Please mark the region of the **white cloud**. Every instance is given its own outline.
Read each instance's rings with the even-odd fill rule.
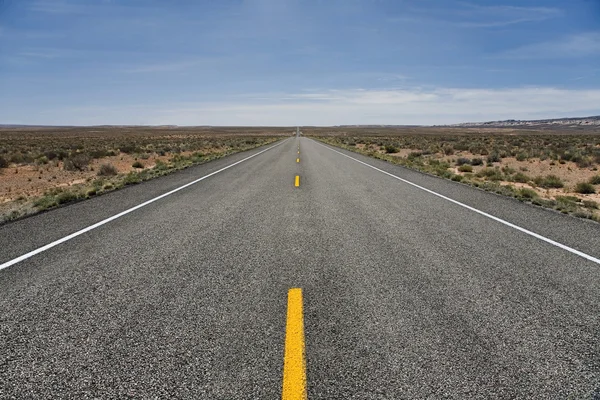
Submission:
[[[200,65],[202,62],[202,60],[190,60],[188,61],[170,62],[162,63],[148,64],[130,68],[125,70],[124,72],[131,73],[141,73],[164,72],[170,72],[181,71]]]
[[[154,61],[146,63],[138,61],[133,65],[131,65],[122,70],[122,72],[129,73],[144,73],[167,72],[174,72],[190,70],[196,70],[208,67],[215,69],[221,68],[220,66],[237,62],[241,62],[243,58],[235,55],[231,56],[197,57],[164,61]]]
[[[542,59],[573,58],[600,55],[600,32],[587,32],[579,34],[566,36],[558,40],[532,44],[520,47],[506,52],[501,55],[501,57],[523,59]]]
[[[63,0],[39,0],[32,3],[29,7],[30,10],[36,12],[52,14],[79,14],[88,12],[89,8],[84,5],[71,3]]]
[[[499,6],[484,6],[467,3],[461,3],[467,8],[459,13],[469,18],[459,23],[459,26],[465,27],[482,28],[502,27],[521,23],[542,21],[559,16],[563,13],[558,8],[542,7]]]
[[[386,20],[393,22],[397,22],[421,24],[426,22],[439,24],[442,23],[463,28],[495,28],[524,23],[539,22],[558,17],[563,14],[561,9],[549,7],[496,6],[474,4],[463,2],[457,2],[456,6],[452,6],[438,10],[430,8],[426,8],[410,7],[405,15],[391,17]]]
[[[572,90],[547,87],[533,88],[480,89],[453,88],[397,90],[332,90],[315,93],[259,94],[220,101],[176,104],[120,105],[73,109],[49,110],[39,117],[56,118],[51,121],[46,119],[26,122],[29,123],[80,124],[88,125],[99,124],[160,124],[195,125],[250,125],[269,126],[368,124],[446,124],[471,121],[481,121],[505,119],[531,119],[600,114],[600,89]],[[11,123],[8,118],[0,118]]]
[[[57,53],[52,52],[50,51],[46,52],[40,51],[42,52],[34,51],[27,51],[19,53],[18,52],[18,56],[25,57],[39,58],[46,59],[51,59],[56,58],[58,57]]]

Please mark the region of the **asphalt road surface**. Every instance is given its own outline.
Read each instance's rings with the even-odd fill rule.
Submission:
[[[291,137],[272,147],[252,150],[0,227],[0,300],[0,398],[147,398],[274,399],[282,397],[288,292],[293,287],[302,289],[303,318],[306,389],[309,399],[377,399],[600,398],[600,225],[332,148],[306,138]],[[35,254],[28,253],[212,173],[218,173]],[[7,267],[11,260],[24,255],[22,260]]]

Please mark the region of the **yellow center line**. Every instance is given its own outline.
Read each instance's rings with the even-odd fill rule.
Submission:
[[[300,179],[299,175],[296,175],[295,180],[295,187],[299,187],[300,185]]]
[[[288,301],[286,329],[283,381],[282,400],[307,400],[306,379],[305,345],[304,338],[303,307],[302,292],[302,288],[291,288],[288,292]]]
[[[297,158],[296,161],[298,164],[300,162],[300,158]]]

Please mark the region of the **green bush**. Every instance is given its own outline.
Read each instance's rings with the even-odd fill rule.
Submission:
[[[544,177],[540,176],[539,176],[534,179],[535,184],[541,187],[546,188],[560,188],[564,187],[564,184],[560,178],[554,175],[548,175]]]
[[[574,191],[581,194],[591,194],[596,193],[594,186],[590,183],[586,182],[581,182],[576,184]]]
[[[138,146],[134,145],[123,145],[119,147],[120,152],[127,154],[135,153],[139,153],[141,150]]]
[[[470,164],[471,162],[471,160],[467,158],[461,157],[457,159],[456,164],[457,166],[461,166],[466,164]]]
[[[474,166],[478,166],[483,165],[483,160],[480,158],[473,158],[471,161],[471,165]]]
[[[97,159],[109,156],[110,155],[114,155],[116,154],[112,151],[109,151],[105,149],[94,149],[96,150],[92,150],[89,152],[90,156],[94,159]]]
[[[144,168],[144,165],[139,161],[137,161],[132,164],[132,166],[133,168],[142,169]]]
[[[436,175],[443,178],[450,179],[454,176],[455,176],[453,173],[444,169],[437,169],[433,171],[435,175]]]
[[[40,210],[44,210],[55,206],[58,204],[55,196],[51,195],[44,195],[44,196],[34,201],[33,205]]]
[[[194,152],[191,156],[192,161],[195,163],[199,163],[199,162],[203,161],[204,155],[203,153],[199,152]]]
[[[580,168],[587,168],[591,166],[592,164],[592,159],[588,157],[582,157],[581,159],[577,160],[576,165]]]
[[[9,166],[9,162],[4,158],[0,156],[0,168],[7,168]]]
[[[69,171],[75,171],[77,170],[82,171],[86,170],[91,160],[90,156],[86,154],[82,153],[78,153],[64,160],[63,169]]]
[[[490,164],[494,163],[495,162],[500,162],[501,160],[500,154],[496,152],[493,152],[487,156],[487,163]]]
[[[64,204],[75,200],[78,199],[78,195],[75,193],[70,191],[66,191],[61,193],[56,197],[58,204]]]
[[[505,174],[509,175],[515,173],[516,171],[512,168],[508,166],[504,166],[502,169],[502,172]]]
[[[523,161],[527,160],[529,156],[528,155],[527,153],[522,152],[517,154],[516,159],[518,161]]]
[[[475,175],[479,177],[484,177],[489,180],[494,181],[499,181],[504,179],[502,172],[499,169],[495,168],[484,168]]]
[[[473,167],[471,165],[465,164],[463,165],[461,165],[458,169],[458,171],[463,172],[469,172],[469,173],[473,171]]]
[[[525,174],[521,172],[517,172],[513,177],[513,181],[521,183],[526,183],[530,181],[530,177]]]
[[[135,172],[131,172],[127,174],[124,179],[123,182],[124,185],[128,185],[140,183],[142,180],[139,174]]]
[[[113,176],[118,174],[116,167],[111,164],[102,164],[99,169],[99,170],[97,174],[99,176]]]
[[[518,196],[525,199],[532,199],[538,197],[538,193],[533,190],[528,188],[521,188],[518,192]]]
[[[160,160],[157,160],[155,164],[155,165],[154,169],[159,171],[163,171],[168,169],[168,167],[166,163]]]
[[[24,158],[22,154],[20,153],[16,153],[11,155],[9,161],[15,164],[20,164],[24,162]]]
[[[558,195],[560,196],[555,196],[555,199],[560,203],[567,203],[575,205],[576,204],[580,201],[579,200],[577,197],[573,196],[562,196]]]
[[[392,145],[386,145],[385,148],[385,152],[388,153],[396,153],[398,152],[398,148]]]
[[[454,148],[451,146],[447,146],[443,148],[443,151],[446,156],[449,156],[454,154]]]
[[[556,204],[556,209],[562,212],[575,212],[578,208],[578,198],[571,196],[555,196]]]
[[[600,184],[600,175],[597,175],[590,178],[589,183],[594,185],[599,184]]]

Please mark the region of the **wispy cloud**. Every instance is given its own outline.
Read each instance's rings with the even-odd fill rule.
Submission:
[[[377,81],[388,83],[399,82],[403,82],[410,79],[410,77],[402,74],[384,74],[384,75],[377,77]]]
[[[560,16],[562,12],[560,9],[548,7],[531,7],[509,6],[484,6],[468,3],[459,3],[465,8],[459,11],[459,15],[463,16],[466,19],[458,23],[459,26],[470,28],[487,28],[502,27],[522,23],[542,21]]]
[[[35,12],[53,14],[76,14],[87,13],[90,7],[82,4],[77,4],[68,2],[63,0],[39,0],[33,2],[29,7],[30,10]]]
[[[24,52],[18,53],[18,56],[35,58],[50,59],[57,58],[59,54],[55,53],[46,51],[47,52],[40,51],[42,52],[30,51],[26,51]]]
[[[156,62],[152,62],[145,64],[141,64],[125,69],[124,72],[129,73],[148,73],[171,72],[175,72],[196,69],[200,67],[214,67],[221,63],[232,61],[232,57],[202,57],[200,58],[189,59],[174,61]]]
[[[130,73],[144,73],[165,72],[169,72],[182,71],[201,64],[201,61],[193,60],[191,61],[172,62],[149,64],[143,65],[126,69],[125,72]]]
[[[523,59],[547,59],[570,58],[592,56],[600,54],[600,32],[587,32],[574,35],[567,36],[555,41],[549,41],[527,45],[514,49],[508,51],[502,54],[501,57]]]
[[[54,110],[51,114],[56,121],[38,121],[42,123],[62,123],[91,124],[108,123],[117,124],[140,123],[131,119],[131,115],[147,124],[210,125],[268,125],[291,126],[299,124],[311,125],[374,124],[444,124],[471,121],[483,121],[515,118],[521,119],[592,115],[600,113],[600,109],[593,109],[591,105],[600,104],[600,89],[571,90],[548,87],[485,89],[443,88],[427,90],[416,88],[408,90],[368,90],[364,89],[332,90],[310,93],[266,93],[247,96],[242,99],[235,97],[218,101],[193,103],[101,106],[87,110],[77,109],[77,113],[70,109]]]
[[[422,8],[409,8],[408,13],[402,16],[388,18],[388,20],[394,22],[421,23],[427,22],[443,23],[452,26],[464,28],[496,28],[525,23],[538,22],[561,16],[564,12],[558,8],[546,7],[528,7],[496,5],[482,5],[463,2],[458,2],[452,7],[445,8],[441,11]]]

